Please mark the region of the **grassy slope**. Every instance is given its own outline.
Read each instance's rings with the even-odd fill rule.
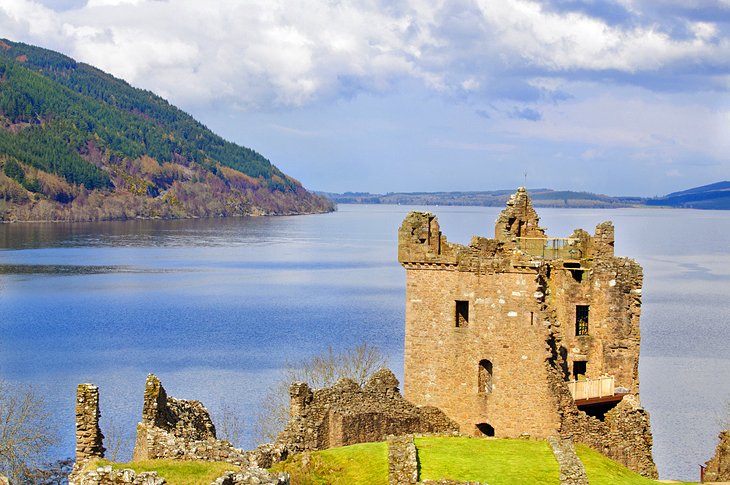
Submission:
[[[416,439],[420,467],[421,479],[434,479],[449,478],[457,480],[470,480],[493,485],[532,484],[559,484],[559,470],[548,444],[544,441],[499,439],[491,440],[471,438],[429,437]],[[292,476],[292,485],[337,484],[387,484],[387,449],[385,443],[367,443],[311,453],[307,467],[302,467],[302,455],[297,455],[271,469],[289,472]],[[578,444],[577,452],[583,462],[591,485],[655,485],[659,482],[645,478],[627,469],[623,466],[584,446]]]
[[[618,463],[608,459],[599,453],[584,445],[578,444],[576,448],[577,453],[584,465],[589,481],[590,485],[614,485],[618,483],[625,485],[656,485],[658,482],[641,476],[629,470]],[[683,483],[691,483],[689,482],[680,482]]]
[[[504,439],[485,439],[458,437],[425,437],[416,439],[421,479],[437,480],[446,478],[463,481],[477,481],[494,485],[544,484],[559,484],[559,469],[548,444],[544,441]],[[388,485],[387,443],[381,442],[360,444],[326,450],[305,455],[299,454],[273,467],[270,471],[290,473],[292,485]],[[227,470],[236,469],[228,463],[158,460],[140,462],[113,464],[114,469],[130,468],[138,472],[155,471],[171,485],[208,485]],[[656,485],[660,482],[645,478],[583,445],[577,445],[577,453],[583,462],[591,485]],[[100,459],[89,466],[93,468],[111,463]]]
[[[436,480],[444,478],[465,481],[476,481],[492,485],[525,484],[559,484],[559,467],[547,442],[505,439],[489,440],[458,437],[453,438],[429,437],[415,439],[421,471],[421,479],[429,479]]]
[[[306,466],[302,466],[303,455],[297,455],[275,466],[270,470],[275,472],[284,471],[290,473],[293,485],[323,485],[327,484],[338,485],[388,485],[388,466],[387,445],[384,441],[379,443],[366,443],[325,450],[309,455],[309,462]]]

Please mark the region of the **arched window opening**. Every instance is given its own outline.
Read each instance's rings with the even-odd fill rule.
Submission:
[[[479,362],[478,379],[478,393],[491,393],[493,388],[493,366],[490,360],[484,359]]]

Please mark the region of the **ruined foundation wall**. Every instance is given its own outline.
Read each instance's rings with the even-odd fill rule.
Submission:
[[[719,442],[716,449],[715,454],[710,460],[706,462],[706,467],[704,475],[706,481],[710,482],[715,481],[730,481],[730,430],[725,430],[720,433],[719,438]]]
[[[382,369],[372,376],[363,387],[348,379],[340,379],[334,386],[312,391],[305,383],[295,383],[290,387],[291,405],[291,418],[285,430],[281,433],[273,447],[275,452],[286,449],[285,455],[306,451],[312,451],[364,442],[383,441],[390,435],[452,431],[458,426],[437,409],[428,407],[418,407],[403,399],[398,389],[398,381],[390,370]]]

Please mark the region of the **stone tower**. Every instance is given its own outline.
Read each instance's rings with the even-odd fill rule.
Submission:
[[[638,397],[639,322],[641,301],[642,269],[634,260],[614,257],[612,223],[600,223],[593,236],[579,228],[568,238],[549,238],[539,224],[539,218],[524,187],[512,196],[496,221],[494,239],[475,236],[467,246],[447,242],[434,215],[421,212],[410,212],[400,227],[398,257],[407,274],[406,305],[404,397],[419,405],[434,405],[459,424],[463,433],[503,437],[527,435],[542,438],[559,435],[572,436],[649,477],[657,474],[652,458],[648,414],[640,407]],[[632,437],[637,431],[641,438],[638,447]]]

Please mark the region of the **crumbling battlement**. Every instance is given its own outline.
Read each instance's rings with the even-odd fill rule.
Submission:
[[[437,218],[431,213],[412,212],[406,216],[399,230],[398,258],[406,271],[406,307],[404,397],[417,405],[434,405],[459,424],[462,433],[512,438],[524,434],[539,438],[560,435],[582,441],[648,476],[657,475],[651,456],[651,436],[646,412],[640,409],[638,373],[642,270],[634,260],[614,256],[614,228],[610,222],[599,223],[593,235],[579,228],[566,238],[548,237],[524,187],[513,195],[496,221],[494,239],[475,235],[468,245],[450,243],[441,232]],[[597,381],[612,378],[609,401],[591,401],[593,394],[576,405],[565,381]],[[599,445],[597,435],[600,431],[611,434],[610,446]],[[617,405],[626,391],[632,396],[631,405]],[[635,459],[622,450],[633,450],[642,455]],[[607,415],[612,406],[617,412]]]
[[[137,434],[133,456],[133,461],[157,459],[202,460],[225,461],[240,465],[248,462],[246,454],[227,441],[217,439],[214,425],[205,406],[198,401],[177,399],[168,396],[159,379],[152,374],[148,374],[145,387],[142,420],[137,426]]]
[[[350,379],[341,379],[332,387],[314,390],[304,383],[293,383],[290,388],[291,403],[290,410],[290,420],[286,428],[277,439],[277,443],[286,445],[289,453],[312,451],[364,442],[383,441],[390,435],[401,435],[419,433],[457,431],[457,425],[437,409],[429,406],[418,407],[403,399],[398,389],[399,382],[389,369],[380,369],[362,387]]]

